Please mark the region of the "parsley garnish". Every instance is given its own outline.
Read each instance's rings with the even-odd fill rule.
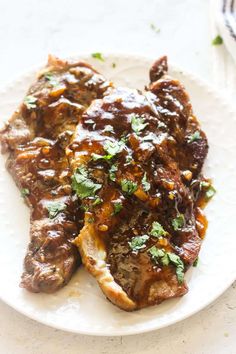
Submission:
[[[66,204],[62,202],[58,202],[54,201],[55,202],[50,202],[46,207],[49,213],[49,218],[51,219],[55,218],[58,214],[59,213],[64,210],[65,210],[66,206]]]
[[[166,236],[167,234],[167,232],[165,231],[160,223],[155,221],[155,222],[152,223],[152,228],[150,232],[151,235],[155,237]]]
[[[206,189],[205,196],[207,201],[211,199],[215,194],[216,193],[216,189],[210,184],[210,182],[205,181],[201,181],[200,184],[200,188],[202,188]]]
[[[72,188],[81,199],[83,199],[87,197],[90,197],[95,196],[97,190],[98,190],[103,186],[100,184],[95,183],[88,177],[88,173],[84,166],[80,166],[76,171],[72,177]]]
[[[123,207],[122,203],[120,202],[115,202],[114,205],[114,214],[113,212],[114,215],[119,213]]]
[[[138,188],[137,183],[130,180],[124,179],[122,180],[121,181],[121,185],[122,191],[127,193],[128,195],[132,195],[137,189]]]
[[[104,62],[105,60],[102,54],[103,53],[97,52],[91,54],[92,57],[101,61]]]
[[[107,155],[101,155],[93,153],[91,155],[94,161],[101,159],[108,160],[112,159],[116,155],[121,152],[124,146],[125,145],[123,141],[117,141],[111,142],[113,141],[107,141],[104,146],[104,149],[107,153]]]
[[[158,28],[154,25],[156,24],[151,23],[150,26],[151,29],[156,33],[160,33],[160,28]]]
[[[128,242],[129,245],[133,251],[137,251],[146,247],[145,243],[149,238],[149,236],[148,235],[144,235],[142,236],[137,236],[132,238],[130,242]]]
[[[184,225],[185,223],[185,219],[183,214],[179,214],[176,218],[172,220],[172,225],[175,231],[177,231],[181,229]]]
[[[146,173],[145,171],[143,178],[142,177],[142,182],[143,190],[146,192],[150,190],[151,186],[149,182],[148,183]]]
[[[118,169],[117,165],[112,165],[109,171],[109,176],[112,181],[115,182],[116,178],[116,174],[115,173]]]
[[[22,197],[26,197],[26,196],[30,195],[30,192],[28,188],[24,188],[22,189],[21,190],[21,195]]]
[[[48,73],[43,76],[49,81],[49,83],[54,87],[60,85],[60,84],[57,78],[55,76],[54,77],[52,73]]]
[[[223,40],[221,36],[219,35],[217,35],[212,41],[212,45],[219,45],[223,44]]]
[[[162,265],[167,266],[171,263],[175,266],[176,266],[176,275],[179,283],[183,283],[184,279],[184,264],[180,257],[174,253],[168,252],[162,249],[158,249],[155,245],[149,249],[149,252],[154,262],[158,264],[160,262]]]
[[[145,129],[145,128],[148,124],[149,123],[144,123],[144,118],[142,117],[140,117],[136,115],[132,115],[131,120],[131,125],[132,129],[137,135],[140,134],[141,131]]]
[[[36,104],[37,98],[31,95],[29,95],[24,98],[24,103],[28,109],[36,108],[37,105]]]
[[[93,203],[93,207],[94,206],[98,205],[102,203],[102,199],[98,197],[97,197]]]
[[[199,131],[195,131],[192,135],[189,136],[187,140],[189,142],[187,143],[191,143],[193,142],[201,139],[201,136]]]

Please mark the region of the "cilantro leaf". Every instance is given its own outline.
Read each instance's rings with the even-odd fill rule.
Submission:
[[[49,218],[52,219],[56,217],[60,212],[66,209],[66,204],[62,202],[53,201],[49,203],[46,207],[49,213]]]
[[[123,206],[121,202],[115,202],[114,205],[114,213],[112,214],[116,215],[117,214],[122,210]]]
[[[97,52],[91,54],[92,57],[101,61],[104,62],[105,60],[102,54],[103,53]]]
[[[185,223],[185,219],[183,214],[179,214],[176,218],[172,220],[172,225],[175,231],[177,231],[181,229],[184,225]]]
[[[148,235],[145,235],[141,236],[137,236],[132,238],[128,243],[130,247],[133,251],[137,251],[146,247],[145,243],[149,238],[149,236]]]
[[[127,193],[128,195],[132,195],[137,189],[138,188],[137,183],[130,180],[124,179],[122,180],[121,181],[121,185],[122,191]]]
[[[30,195],[30,192],[28,188],[22,188],[21,191],[21,195],[22,197],[26,197],[26,196]]]
[[[87,197],[90,197],[95,196],[97,190],[99,190],[102,186],[101,184],[95,183],[88,177],[88,173],[83,165],[76,170],[76,171],[72,177],[72,188],[81,199],[83,199]]]
[[[28,109],[36,108],[37,106],[36,104],[37,98],[31,95],[29,95],[24,98],[24,103]]]
[[[91,156],[94,161],[101,160],[101,159],[105,160],[109,160],[113,158],[113,155],[101,155],[94,153],[92,153]]]
[[[122,141],[118,141],[120,142],[116,141],[112,142],[113,141],[107,141],[104,146],[104,150],[110,155],[114,156],[121,152],[123,149],[125,145],[126,144]]]
[[[112,165],[109,171],[109,177],[114,183],[116,179],[116,174],[114,173],[116,173],[118,169],[117,165],[113,164],[115,165]]]
[[[167,252],[163,249],[159,249],[155,246],[154,246],[150,248],[148,252],[149,252],[153,261],[157,264],[159,263],[165,266],[168,266],[171,262],[176,268],[176,275],[179,283],[183,283],[184,279],[184,264],[180,257],[174,253],[168,252]]]
[[[98,205],[102,203],[102,199],[98,197],[97,197],[93,203],[93,207],[94,206]]]
[[[132,114],[131,121],[131,125],[132,129],[137,135],[140,134],[141,131],[145,129],[145,127],[150,123],[144,123],[144,118],[142,117],[140,117],[134,114],[133,116]]]
[[[51,73],[49,72],[50,73],[46,73],[44,76],[54,88],[55,87],[60,85],[60,83],[56,77]]]
[[[216,192],[216,189],[209,183],[211,182],[205,181],[201,181],[200,183],[200,187],[201,189],[205,189],[205,197],[208,202],[215,194]]]
[[[147,180],[147,176],[145,171],[143,178],[142,179],[142,185],[145,192],[149,191],[151,187],[151,185]]]
[[[187,138],[188,143],[192,143],[193,142],[201,139],[201,136],[199,131],[195,131],[194,133]]]
[[[223,44],[223,40],[221,36],[219,35],[217,35],[212,41],[212,45],[219,45]]]
[[[151,235],[155,237],[166,236],[167,234],[167,232],[165,231],[160,223],[155,221],[155,222],[152,223],[152,228],[150,232]]]

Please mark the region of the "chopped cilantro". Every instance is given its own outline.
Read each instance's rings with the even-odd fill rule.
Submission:
[[[167,252],[163,249],[158,249],[155,245],[148,250],[154,262],[158,264],[160,262],[162,265],[167,266],[171,263],[176,267],[176,275],[179,283],[183,283],[184,279],[184,264],[179,256],[174,253],[168,252]]]
[[[87,197],[90,197],[95,196],[97,190],[98,190],[103,186],[100,184],[95,183],[88,177],[88,173],[84,166],[80,166],[76,171],[72,177],[72,188],[81,199],[83,199]]]
[[[217,35],[212,41],[212,45],[219,45],[223,44],[223,40],[221,36],[219,35]]]
[[[128,155],[126,157],[126,163],[130,163],[133,159],[132,156]]]
[[[193,142],[201,139],[201,136],[199,131],[195,131],[192,135],[189,136],[187,140],[189,142],[187,143],[191,143]]]
[[[140,117],[134,114],[133,116],[132,114],[131,121],[131,125],[132,129],[137,135],[140,134],[141,131],[145,129],[145,128],[148,124],[149,123],[144,123],[144,118],[142,117]]]
[[[112,64],[112,68],[116,68],[116,63],[113,62]]]
[[[104,146],[105,151],[110,155],[114,156],[119,153],[121,152],[125,145],[125,144],[121,139],[118,143],[118,141],[111,142],[113,141],[107,141]]]
[[[114,215],[119,213],[123,207],[122,203],[120,202],[115,202],[114,205],[114,214],[113,212]]]
[[[210,182],[205,181],[201,181],[200,184],[200,188],[203,189],[201,188],[205,189],[205,197],[207,201],[211,199],[215,194],[216,193],[216,189],[210,184]]]
[[[113,155],[101,155],[94,153],[92,153],[91,156],[94,161],[101,160],[101,159],[105,160],[109,160],[113,158]]]
[[[65,210],[66,206],[66,204],[62,202],[52,201],[54,202],[50,202],[46,207],[49,213],[49,218],[52,219],[56,217],[61,211]]]
[[[24,98],[24,103],[28,109],[36,108],[37,106],[36,104],[37,98],[31,95],[29,95]]]
[[[167,236],[167,232],[165,231],[160,223],[155,221],[155,222],[152,223],[152,228],[150,232],[151,235],[155,237]]]
[[[193,263],[193,267],[197,267],[199,260],[198,256]]]
[[[137,251],[146,247],[145,243],[149,238],[149,236],[148,235],[144,235],[142,236],[137,236],[132,238],[130,242],[128,242],[129,245],[133,251]]]
[[[102,203],[102,199],[98,197],[97,197],[93,203],[93,207],[94,206],[98,205]]]
[[[115,174],[118,169],[117,165],[112,165],[109,171],[109,177],[114,183],[116,179],[116,174]]]
[[[122,191],[127,193],[128,195],[132,195],[137,189],[138,188],[137,183],[130,180],[124,179],[122,180],[121,181],[121,185]]]
[[[97,52],[91,54],[92,57],[101,61],[104,62],[105,60],[102,54],[103,53]]]
[[[56,77],[55,76],[54,77],[52,73],[48,73],[43,76],[49,81],[49,83],[54,87],[60,85],[60,83]]]
[[[28,188],[24,188],[22,189],[21,190],[21,195],[22,197],[26,197],[26,196],[30,195],[30,192]]]
[[[183,214],[179,214],[176,218],[172,220],[172,225],[175,231],[177,231],[181,229],[184,225],[185,223],[185,219]]]
[[[151,23],[150,26],[151,29],[156,33],[160,33],[160,28],[158,28],[154,25],[156,24]]]
[[[143,190],[146,192],[150,190],[151,186],[151,185],[147,180],[146,172],[145,171],[143,178],[142,177],[142,182]]]

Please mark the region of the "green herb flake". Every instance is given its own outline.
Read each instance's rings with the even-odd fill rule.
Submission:
[[[115,202],[114,205],[114,211],[113,215],[116,215],[117,214],[122,210],[123,206],[121,202]]]
[[[199,257],[197,257],[193,263],[193,267],[197,267],[199,262]]]
[[[93,203],[93,206],[96,206],[102,203],[103,200],[101,198],[97,197]]]
[[[30,192],[28,188],[24,188],[22,189],[21,190],[21,195],[23,198],[30,195]]]
[[[128,194],[128,195],[132,195],[137,189],[138,187],[137,183],[130,180],[124,179],[122,180],[121,181],[121,185],[122,191]]]
[[[176,275],[179,283],[183,283],[184,279],[184,264],[179,256],[174,253],[168,252],[162,249],[158,249],[155,245],[149,249],[149,252],[153,261],[157,264],[162,264],[163,266],[167,266],[171,263],[172,264],[176,267]]]
[[[160,28],[156,27],[156,25],[152,23],[151,22],[150,27],[155,33],[160,33]]]
[[[49,83],[54,87],[59,86],[60,84],[60,83],[56,77],[51,73],[46,73],[44,76]]]
[[[116,68],[116,63],[113,62],[112,64],[112,68]]]
[[[109,170],[109,177],[114,183],[116,179],[116,173],[118,169],[117,165],[114,164],[114,166],[113,164]]]
[[[185,223],[185,219],[183,214],[179,214],[176,218],[172,220],[172,225],[175,231],[177,231],[181,229],[181,227],[182,229]]]
[[[167,234],[167,233],[163,228],[161,224],[158,222],[156,221],[152,223],[152,228],[150,232],[151,235],[158,238],[159,237],[168,235]]]
[[[89,222],[87,223],[91,223],[89,224],[94,223],[95,219],[93,217],[89,217],[87,221]]]
[[[89,197],[94,197],[96,193],[102,186],[101,184],[95,183],[88,177],[88,173],[84,166],[80,166],[76,171],[72,177],[72,189],[75,191],[79,198],[83,199]]]
[[[148,124],[149,123],[144,123],[144,118],[142,117],[140,117],[136,115],[132,115],[131,120],[131,125],[132,129],[137,135],[141,133],[141,131],[145,129],[145,128]]]
[[[37,98],[31,95],[29,95],[24,98],[24,103],[28,109],[32,109],[37,107],[36,103],[37,99]]]
[[[49,215],[49,218],[52,219],[56,217],[60,212],[66,209],[66,204],[62,202],[58,202],[54,201],[55,202],[50,202],[46,207],[48,211]]]
[[[145,235],[141,236],[137,236],[132,238],[130,242],[128,242],[128,243],[130,247],[133,251],[137,251],[146,247],[145,242],[146,244],[146,242],[149,238],[149,236],[148,235]]]
[[[128,155],[126,157],[126,163],[130,163],[132,160],[133,162],[133,160],[132,156]]]
[[[191,143],[193,142],[201,139],[201,136],[199,131],[195,131],[192,135],[189,136],[187,140],[189,142],[187,143]]]
[[[92,52],[91,56],[96,59],[101,61],[104,62],[105,60],[102,54],[103,53],[97,52],[93,53]]]
[[[105,151],[110,155],[114,156],[121,152],[123,149],[125,145],[125,143],[121,140],[122,141],[117,141],[111,142],[113,141],[107,141],[104,146]]]
[[[113,158],[113,155],[101,155],[94,153],[92,153],[91,156],[94,161],[101,160],[109,160]]]
[[[217,35],[212,41],[212,45],[219,45],[223,44],[223,40],[221,36],[219,35]]]
[[[143,178],[142,179],[142,186],[144,191],[146,192],[150,190],[151,186],[151,185],[147,180],[147,176],[145,171]]]
[[[211,185],[210,185],[206,192],[206,196],[207,200],[209,200],[215,195],[216,191],[216,189]]]

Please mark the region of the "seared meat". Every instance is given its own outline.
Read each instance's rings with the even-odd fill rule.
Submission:
[[[83,213],[76,197],[72,195],[71,188],[70,171],[65,153],[65,148],[83,112],[93,99],[101,97],[110,85],[107,81],[90,66],[82,62],[68,62],[50,57],[47,67],[40,73],[38,79],[29,90],[24,102],[2,130],[0,138],[3,152],[9,152],[7,166],[14,179],[31,210],[31,221],[30,235],[31,239],[25,259],[21,286],[33,292],[45,292],[50,293],[55,291],[67,283],[80,262],[80,258],[77,248],[71,243],[78,233],[83,223]]]
[[[95,100],[83,115],[77,127],[72,141],[67,150],[67,154],[73,171],[73,188],[81,199],[85,210],[85,224],[75,242],[79,248],[83,262],[88,270],[96,279],[107,297],[116,305],[126,310],[132,310],[159,303],[166,299],[183,295],[188,291],[184,279],[184,273],[197,257],[201,246],[201,240],[206,228],[206,221],[199,207],[198,198],[201,193],[201,169],[208,150],[206,137],[192,113],[192,108],[187,93],[179,82],[163,75],[167,68],[161,59],[161,68],[157,62],[151,70],[151,79],[159,79],[151,83],[149,89],[143,94],[136,90],[121,88],[113,89],[100,100]]]

